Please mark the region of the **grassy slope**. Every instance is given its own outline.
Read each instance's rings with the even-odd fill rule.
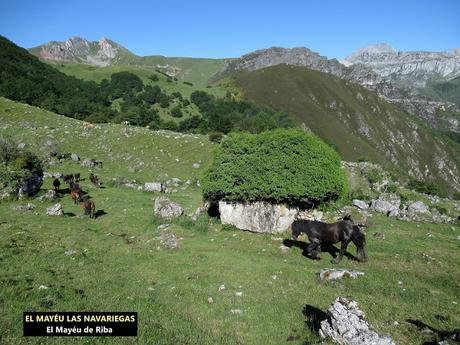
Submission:
[[[63,338],[48,338],[45,343],[64,344],[70,343],[165,344],[282,344],[292,335],[291,344],[320,343],[317,337],[308,330],[302,310],[306,304],[325,310],[337,296],[349,296],[359,302],[367,317],[379,332],[393,336],[399,344],[414,345],[431,338],[404,320],[411,318],[420,320],[438,329],[451,330],[460,323],[457,305],[452,302],[460,303],[460,257],[457,237],[460,228],[443,225],[405,223],[374,215],[369,233],[385,232],[385,241],[368,236],[369,263],[361,264],[345,259],[338,267],[356,268],[366,273],[362,278],[331,284],[320,284],[317,275],[321,268],[331,267],[329,254],[323,253],[323,261],[312,261],[304,257],[300,248],[293,248],[283,255],[279,249],[281,242],[275,238],[238,231],[224,231],[216,222],[211,222],[207,231],[201,231],[191,222],[183,221],[173,225],[165,232],[174,232],[184,238],[179,249],[169,250],[163,249],[156,238],[160,233],[152,216],[152,194],[116,187],[97,189],[84,180],[81,186],[92,195],[98,209],[103,209],[107,214],[95,220],[78,217],[52,217],[44,215],[45,209],[55,203],[30,200],[38,206],[34,211],[21,213],[10,208],[29,201],[0,202],[0,344],[42,344],[44,339],[22,337],[22,312],[26,310],[52,311],[77,310],[137,311],[139,315],[139,338],[95,338],[87,340]],[[190,166],[195,161],[202,160],[201,170],[209,165],[212,147],[203,137],[186,137],[174,139],[174,134],[149,132],[143,129],[133,129],[128,139],[119,125],[102,125],[86,134],[80,122],[0,98],[0,135],[10,134],[15,140],[29,144],[30,148],[40,153],[48,140],[59,141],[59,148],[104,161],[104,168],[96,172],[104,183],[117,175],[145,181],[157,180],[167,173],[171,177],[196,179],[198,172]],[[199,190],[193,188],[170,195],[191,211],[200,203]],[[75,163],[66,162],[62,166],[52,167],[48,171],[81,172],[85,178],[88,171]],[[72,204],[67,194],[60,200],[66,212],[81,215],[80,207]],[[148,166],[138,173],[129,173],[126,166],[139,158]],[[230,309],[243,309],[243,316],[232,315]],[[44,191],[51,187],[51,179],[45,179]],[[218,292],[219,284],[225,284],[227,290]],[[422,253],[434,257],[434,261],[426,260]],[[48,290],[38,290],[39,285],[49,286]],[[65,255],[66,250],[76,250],[73,255]],[[213,305],[206,302],[210,295],[214,300]],[[244,292],[241,298],[235,295],[236,291]]]
[[[296,66],[278,65],[238,76],[235,83],[248,98],[260,104],[271,106],[289,113],[298,124],[305,123],[312,131],[337,148],[345,160],[354,161],[362,157],[366,157],[385,166],[389,170],[405,173],[411,171],[421,177],[434,180],[445,187],[454,185],[460,190],[460,181],[454,182],[460,172],[460,151],[436,137],[425,126],[396,107],[384,101],[374,94],[361,87],[330,75]],[[439,157],[443,157],[449,168],[437,168]],[[454,173],[447,172],[450,168]]]
[[[457,106],[460,106],[460,77],[455,78],[455,79],[448,81],[431,83],[425,88],[419,91],[422,93],[433,98],[433,99],[437,99],[443,101],[448,101],[457,104]]]
[[[197,90],[202,90],[219,97],[224,96],[227,91],[225,87],[215,86],[206,87],[205,79],[183,78],[176,81],[166,82],[167,78],[160,73],[156,72],[154,68],[143,66],[138,66],[118,65],[106,67],[101,67],[82,64],[57,64],[51,63],[52,66],[64,73],[85,80],[99,82],[105,79],[109,80],[111,75],[121,71],[128,71],[139,76],[146,85],[157,85],[169,95],[174,92],[178,91],[186,98],[190,97],[191,93]],[[191,116],[200,114],[199,110],[192,104],[183,109],[183,118],[175,118],[170,116],[170,112],[176,103],[172,102],[168,108],[162,108],[158,105],[154,105],[159,114],[164,120],[178,122]],[[153,74],[157,75],[159,80],[154,82],[148,78]],[[194,81],[192,86],[183,83],[183,81],[190,81]]]

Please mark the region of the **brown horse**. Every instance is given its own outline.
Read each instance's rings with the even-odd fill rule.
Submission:
[[[90,199],[88,199],[84,201],[83,206],[84,214],[90,216],[90,218],[95,218],[95,203]]]
[[[71,198],[75,204],[78,204],[80,201],[80,191],[78,190],[72,190],[70,194]]]

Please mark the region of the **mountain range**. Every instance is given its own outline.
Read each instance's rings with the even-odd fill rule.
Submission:
[[[255,51],[238,58],[220,59],[175,58],[159,56],[139,57],[117,43],[106,38],[91,42],[82,38],[74,37],[64,42],[52,42],[30,49],[31,53],[47,61],[63,63],[81,63],[100,66],[127,65],[146,66],[158,69],[169,75],[183,79],[192,75],[202,85],[235,75],[243,71],[252,71],[279,64],[284,64],[307,67],[314,70],[331,74],[351,82],[359,84],[375,92],[388,101],[398,105],[408,112],[421,118],[434,128],[456,132],[460,132],[460,105],[455,97],[434,91],[432,86],[436,83],[448,82],[460,76],[460,49],[455,49],[450,52],[398,52],[387,44],[378,44],[359,49],[344,60],[330,59],[304,47],[292,48],[274,47]]]
[[[273,108],[287,114],[299,126],[314,133],[335,148],[345,160],[357,161],[363,159],[379,163],[396,175],[434,181],[447,190],[460,190],[460,152],[459,145],[444,135],[441,131],[430,129],[425,122],[404,110],[399,104],[392,104],[377,90],[385,90],[387,95],[399,96],[408,102],[413,102],[412,93],[398,88],[361,62],[348,66],[334,59],[328,59],[306,48],[272,48],[257,51],[237,59],[222,60],[162,57],[176,73],[169,74],[155,63],[159,57],[138,57],[113,41],[105,39],[95,42],[74,38],[66,42],[51,43],[28,51],[51,63],[45,64],[13,44],[5,41],[5,46],[10,47],[4,53],[5,65],[20,58],[24,68],[34,69],[34,81],[41,80],[42,70],[51,73],[54,67],[79,79],[96,80],[110,79],[113,73],[125,70],[138,75],[149,85],[159,85],[169,96],[180,91],[188,98],[193,91],[205,91],[230,97],[245,98],[261,106]],[[65,74],[58,74],[59,83],[53,87],[60,88],[66,84],[77,85],[75,79],[64,80]],[[16,63],[4,73],[15,72],[7,79],[13,81],[4,87],[11,89],[15,84]],[[447,81],[438,79],[437,83],[456,83],[455,79]],[[111,110],[120,113],[117,100]],[[47,76],[43,75],[41,86],[46,87]],[[20,71],[24,84],[28,74]],[[149,80],[152,74],[156,74],[158,81]],[[166,111],[164,120],[173,120]],[[208,82],[213,84],[211,88],[205,87]],[[193,82],[188,82],[193,74]],[[192,115],[186,114],[185,120]],[[58,90],[57,95],[63,92]]]

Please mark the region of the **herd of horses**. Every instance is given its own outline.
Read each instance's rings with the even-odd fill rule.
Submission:
[[[85,215],[89,215],[90,218],[96,218],[96,209],[94,201],[84,192],[78,183],[81,179],[80,173],[71,174],[63,175],[62,178],[63,182],[69,186],[70,197],[75,204],[79,204],[81,201],[82,203],[83,210]],[[91,182],[98,188],[102,187],[98,177],[95,174],[91,172],[89,178]],[[61,183],[59,178],[54,178],[53,183],[56,192],[59,192],[60,190]]]

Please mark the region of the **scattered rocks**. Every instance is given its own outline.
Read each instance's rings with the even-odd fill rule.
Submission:
[[[48,190],[45,195],[42,196],[38,198],[39,201],[48,200],[48,201],[52,201],[56,199],[56,194],[55,190]]]
[[[162,183],[158,182],[149,182],[144,184],[144,191],[151,192],[164,192],[164,188],[165,189]]]
[[[71,153],[71,160],[74,161],[79,161],[80,159],[80,157],[75,153]]]
[[[67,256],[71,256],[78,253],[77,252],[77,251],[73,249],[68,249],[70,250],[67,250],[63,253]]]
[[[179,244],[182,239],[183,241],[183,238],[176,235],[172,233],[167,233],[163,232],[157,239],[159,239],[162,246],[167,249],[175,249],[179,247]]]
[[[81,162],[81,166],[87,168],[93,168],[95,165],[93,160],[87,158],[85,159]]]
[[[429,207],[426,205],[421,201],[417,201],[408,205],[407,210],[408,213],[411,214],[426,213],[430,213],[429,211]]]
[[[323,281],[330,281],[335,280],[342,279],[345,277],[357,278],[357,277],[365,274],[362,272],[345,269],[330,269],[326,268],[328,269],[321,269],[320,274],[320,280]]]
[[[183,214],[183,210],[181,206],[173,202],[169,199],[165,197],[157,197],[154,201],[154,214],[162,218],[169,218],[167,219],[178,217]]]
[[[391,337],[381,336],[374,331],[372,327],[365,319],[365,315],[358,307],[357,302],[339,296],[327,311],[327,319],[321,322],[319,333],[322,338],[330,337],[336,342],[340,344],[355,345],[397,345]]]
[[[294,220],[299,211],[297,208],[289,208],[284,205],[276,205],[265,202],[256,202],[247,204],[239,203],[232,203],[224,201],[220,201],[218,205],[222,224],[229,224],[233,225],[239,229],[262,233],[278,233],[287,231]]]
[[[380,195],[378,199],[372,201],[371,205],[371,209],[377,212],[386,214],[390,216],[398,216],[399,212],[401,201],[400,197],[395,194],[385,193]]]
[[[26,205],[19,205],[12,208],[13,210],[18,211],[28,211],[32,210],[36,208],[36,205],[35,205],[31,203],[27,203]]]
[[[359,209],[364,210],[369,209],[369,204],[366,202],[361,200],[355,199],[352,201],[352,205],[358,208]]]
[[[53,206],[46,209],[46,215],[59,216],[63,215],[64,214],[62,205],[59,203],[58,203],[54,205]]]

